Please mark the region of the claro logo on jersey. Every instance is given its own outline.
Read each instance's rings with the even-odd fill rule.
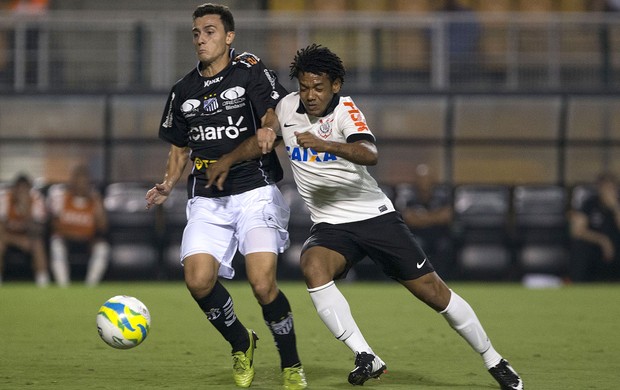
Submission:
[[[291,147],[287,145],[286,149],[288,154],[291,161],[308,162],[319,162],[336,161],[338,156],[327,152],[322,152],[320,153],[310,148],[302,148],[298,146]]]
[[[242,132],[247,131],[247,127],[239,127],[243,121],[243,117],[240,117],[235,123],[232,117],[228,116],[228,126],[219,126],[215,127],[211,126],[202,127],[204,126],[192,127],[189,133],[190,139],[194,141],[203,141],[223,139],[225,137],[232,139],[236,139]]]

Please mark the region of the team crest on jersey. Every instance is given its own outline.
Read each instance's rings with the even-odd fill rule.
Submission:
[[[216,111],[219,107],[218,101],[216,97],[212,96],[208,96],[203,102],[203,110],[206,112],[212,112]]]
[[[332,131],[332,126],[333,118],[329,118],[324,120],[322,118],[319,123],[320,123],[318,131],[318,135],[323,138],[326,139],[331,135]]]

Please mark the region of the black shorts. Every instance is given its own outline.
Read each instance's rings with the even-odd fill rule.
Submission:
[[[367,256],[380,267],[386,275],[394,279],[411,280],[435,271],[429,260],[398,212],[392,212],[381,216],[362,221],[340,224],[318,223],[313,226],[309,237],[304,244],[302,252],[314,246],[320,246],[336,251],[345,257],[347,264],[345,271],[335,279],[343,278],[353,266],[362,260]]]

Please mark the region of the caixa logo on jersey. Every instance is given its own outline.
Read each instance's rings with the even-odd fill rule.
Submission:
[[[297,146],[291,147],[287,145],[286,149],[291,161],[304,162],[317,162],[317,163],[337,160],[337,156],[333,154],[326,152],[317,152],[310,148],[304,148]]]
[[[192,141],[198,142],[202,141],[219,140],[224,138],[235,139],[239,137],[241,133],[247,131],[248,127],[239,127],[243,122],[243,116],[236,121],[231,117],[229,115],[227,119],[229,124],[228,126],[199,126],[190,128],[189,136]]]

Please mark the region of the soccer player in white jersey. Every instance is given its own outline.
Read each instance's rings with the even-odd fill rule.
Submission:
[[[301,265],[309,293],[319,316],[336,338],[344,342],[355,355],[355,367],[349,374],[348,381],[355,385],[361,385],[370,378],[377,378],[386,370],[386,365],[367,343],[353,317],[346,299],[339,290],[335,281],[345,276],[350,268],[367,256],[380,266],[385,274],[400,283],[416,297],[442,315],[448,322],[482,358],[485,366],[503,389],[523,389],[523,381],[504,358],[495,350],[475,313],[468,303],[448,287],[438,275],[390,200],[380,189],[365,167],[377,164],[378,155],[374,136],[367,124],[364,116],[351,98],[338,95],[344,81],[345,70],[340,58],[328,49],[319,45],[311,45],[297,52],[291,67],[290,77],[298,79],[299,91],[288,95],[277,104],[276,112],[298,190],[309,208],[314,224],[302,250]],[[265,146],[276,138],[268,128],[258,132],[259,144]]]

